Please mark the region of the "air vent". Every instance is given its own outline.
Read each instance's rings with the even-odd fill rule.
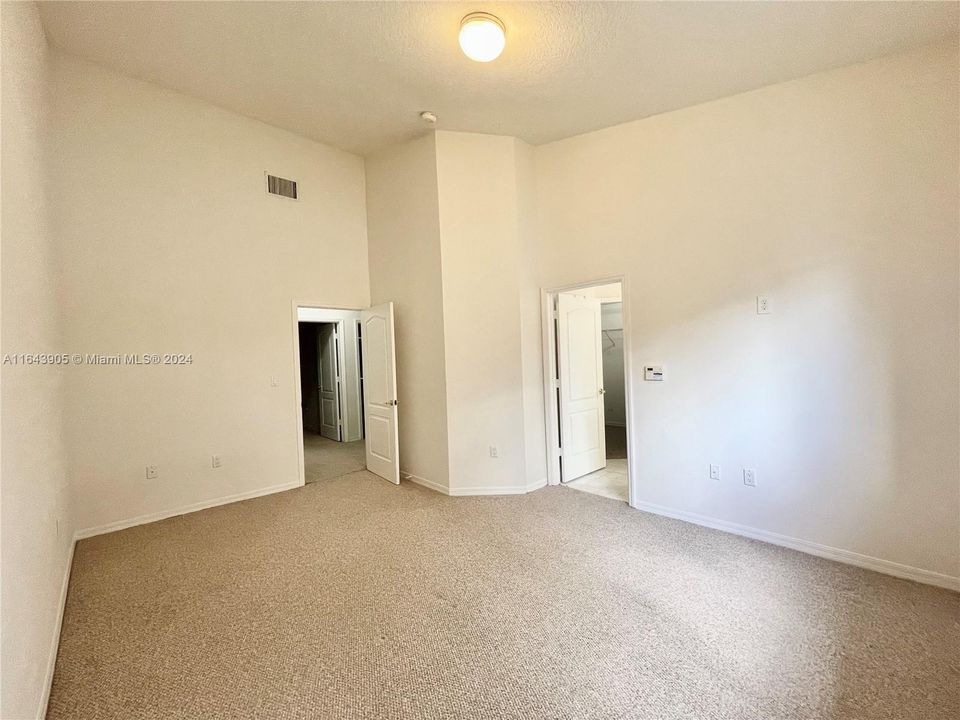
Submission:
[[[295,181],[267,174],[267,185],[268,193],[297,200],[298,195],[297,188],[297,182]]]

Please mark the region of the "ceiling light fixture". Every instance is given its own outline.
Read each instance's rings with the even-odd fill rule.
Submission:
[[[505,46],[505,28],[501,20],[492,14],[481,12],[476,12],[468,15],[463,18],[459,35],[459,43],[465,55],[472,60],[479,62],[489,62],[499,57]]]

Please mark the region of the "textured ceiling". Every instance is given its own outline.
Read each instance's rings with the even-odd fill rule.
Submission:
[[[361,155],[423,132],[420,110],[434,110],[443,129],[513,135],[538,144],[941,40],[958,34],[958,3],[855,2],[537,3],[470,2],[398,3],[44,2],[40,9],[50,43],[69,53]],[[507,28],[507,48],[499,59],[486,65],[467,60],[458,49],[457,36],[461,16],[481,9],[501,16]]]

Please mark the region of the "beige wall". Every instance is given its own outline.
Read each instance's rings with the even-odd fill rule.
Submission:
[[[960,497],[958,487],[958,60],[955,46],[935,48],[829,72],[543,146],[537,149],[542,283],[548,286],[625,273],[628,277],[635,392],[632,416],[639,503],[767,531],[951,576],[958,576]],[[643,383],[640,368],[645,361],[666,366],[665,383]],[[773,313],[756,315],[755,296],[769,295]],[[743,467],[758,469],[759,487],[743,486]],[[709,480],[709,464],[722,464],[723,481]]]
[[[536,170],[534,148],[519,140],[514,140],[515,153],[518,221],[519,269],[519,297],[524,429],[523,438],[525,449],[525,481],[528,487],[546,483],[547,477],[545,414],[543,376],[541,287],[539,283],[538,255]]]
[[[45,139],[46,48],[33,5],[3,4],[2,352],[190,353],[194,363],[175,367],[2,368],[3,657],[2,716],[34,715],[41,703],[73,528],[97,527],[292,485],[298,481],[292,301],[351,307],[392,300],[396,305],[402,469],[447,492],[512,492],[541,482],[545,474],[539,288],[626,274],[634,365],[633,430],[639,506],[779,535],[955,577],[959,574],[960,227],[956,48],[939,47],[826,73],[532,149],[512,138],[439,132],[362,159],[62,55],[53,57],[53,137]],[[300,180],[301,200],[295,203],[264,194],[264,169]],[[643,383],[640,369],[646,361],[665,365],[665,383]],[[759,487],[742,486],[741,468],[757,468]],[[772,314],[755,314],[757,294],[770,296]],[[723,465],[722,482],[708,479],[710,463]],[[159,466],[159,479],[144,479],[147,464]],[[210,468],[212,453],[223,456],[223,468]],[[51,157],[49,194],[43,170]]]
[[[298,483],[297,408],[293,353],[293,300],[343,307],[365,307],[369,302],[363,163],[362,159],[158,87],[130,79],[61,54],[55,65],[56,132],[53,145],[55,221],[63,279],[60,287],[65,317],[65,348],[78,353],[191,353],[194,363],[184,366],[70,367],[67,385],[67,433],[70,471],[81,529]],[[265,194],[264,170],[300,181],[297,202]],[[145,480],[146,465],[159,466],[159,479]],[[211,468],[213,453],[222,455],[223,467]]]
[[[367,205],[371,299],[374,304],[389,301],[394,302],[395,308],[400,456],[401,470],[445,492],[448,487],[447,411],[444,351],[443,286],[441,275],[440,240],[435,137],[430,134],[419,139],[385,150],[366,159]]]
[[[523,487],[525,456],[518,272],[520,268],[516,174],[514,138],[470,133],[436,132],[437,161],[444,297],[443,308],[446,360],[448,424],[451,491],[476,492]],[[497,458],[491,457],[490,447],[497,447]]]
[[[400,415],[401,469],[423,484],[451,494],[516,493],[545,480],[542,397],[540,388],[539,291],[530,281],[536,248],[532,149],[509,137],[440,131],[376,154],[366,161],[371,293],[374,302],[393,300],[396,306]],[[497,458],[491,457],[490,446],[497,448]]]
[[[0,667],[0,718],[38,717],[43,708],[56,645],[60,605],[69,559],[73,529],[62,439],[62,370],[54,366],[2,365],[2,430],[0,501],[2,507],[0,565],[3,571]],[[48,51],[36,8],[32,3],[4,3],[0,6],[2,85],[2,219],[0,223],[2,238],[2,328],[0,334],[3,355],[63,352],[49,201],[45,177],[48,105],[47,96]]]

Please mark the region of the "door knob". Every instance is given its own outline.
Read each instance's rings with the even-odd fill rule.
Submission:
[[[605,393],[605,389],[604,388],[600,388],[599,390],[599,394],[602,395],[606,394]]]

